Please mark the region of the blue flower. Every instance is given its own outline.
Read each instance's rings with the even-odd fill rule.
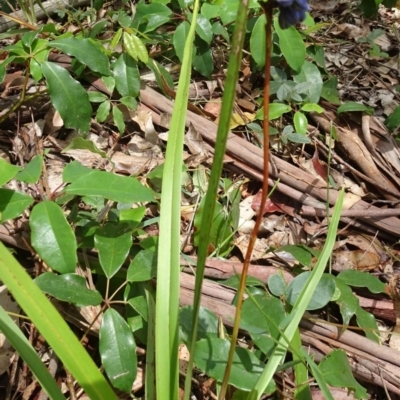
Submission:
[[[310,10],[307,0],[275,0],[275,4],[279,7],[280,12],[279,19],[280,28],[285,29],[300,22],[304,20],[306,16],[306,12]]]

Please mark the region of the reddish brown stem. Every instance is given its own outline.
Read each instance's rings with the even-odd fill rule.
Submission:
[[[263,128],[264,136],[264,158],[263,175],[262,194],[260,206],[255,225],[250,238],[245,258],[237,297],[238,299],[236,308],[234,325],[231,340],[231,345],[222,385],[219,397],[220,400],[225,398],[226,391],[238,335],[246,279],[254,246],[257,238],[258,231],[262,221],[263,213],[268,193],[269,165],[269,103],[270,81],[271,56],[272,40],[272,16],[273,2],[269,1],[266,3],[260,3],[264,10],[266,18],[266,55],[264,85],[264,124]]]

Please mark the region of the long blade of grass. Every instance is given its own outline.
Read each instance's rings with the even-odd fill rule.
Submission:
[[[307,282],[294,305],[291,313],[286,320],[290,321],[285,329],[279,341],[264,370],[254,388],[247,397],[247,400],[255,400],[260,398],[273,376],[280,363],[282,362],[289,344],[287,341],[291,342],[301,319],[322,276],[333,249],[335,243],[336,235],[343,203],[344,193],[343,188],[337,201],[329,228],[325,244],[318,260]]]
[[[66,367],[80,384],[90,398],[94,400],[116,400],[117,398],[114,392],[91,358],[70,328],[59,313],[29,276],[24,269],[9,252],[4,245],[0,241],[0,280],[2,280],[15,299],[31,320]]]
[[[42,387],[52,400],[65,400],[65,398],[57,384],[47,369],[30,343],[17,326],[12,319],[2,307],[0,307],[0,331],[6,336],[8,340],[24,361],[29,365],[32,372]]]
[[[196,274],[195,289],[193,307],[193,320],[192,333],[189,347],[190,357],[185,382],[185,400],[189,399],[194,356],[198,322],[198,314],[200,305],[202,285],[210,235],[210,230],[215,207],[215,201],[218,189],[219,181],[222,171],[227,139],[228,137],[233,105],[235,99],[236,89],[246,28],[248,5],[249,7],[249,0],[240,0],[237,17],[235,23],[235,28],[232,40],[232,44],[222,103],[220,118],[218,126],[214,157],[209,184],[205,199],[204,212],[200,227],[198,255]]]
[[[178,347],[179,343],[178,328],[180,277],[180,212],[184,133],[192,62],[192,51],[199,5],[199,0],[195,0],[192,23],[185,44],[184,53],[176,98],[172,116],[164,166],[161,201],[160,218],[160,229],[157,272],[156,323],[155,344],[156,350],[156,382],[157,400],[163,400],[178,399]]]

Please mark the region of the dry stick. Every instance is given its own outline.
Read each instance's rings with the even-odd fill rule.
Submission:
[[[237,341],[239,328],[239,323],[242,309],[245,286],[247,274],[249,267],[253,250],[257,237],[258,232],[262,221],[263,213],[268,193],[269,167],[269,103],[270,81],[272,34],[272,13],[273,3],[269,1],[266,3],[260,3],[264,10],[266,17],[266,54],[263,102],[264,100],[264,122],[263,127],[264,137],[263,156],[264,154],[262,193],[260,207],[252,233],[250,237],[248,246],[243,266],[237,297],[238,299],[235,314],[235,320],[231,340],[231,344],[223,381],[220,392],[219,399],[224,399],[226,392]]]

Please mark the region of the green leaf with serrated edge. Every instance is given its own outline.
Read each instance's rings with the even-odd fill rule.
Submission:
[[[308,305],[307,310],[314,310],[322,308],[330,301],[335,291],[335,283],[331,275],[327,274],[324,274],[318,284]],[[310,272],[304,272],[293,279],[289,284],[286,290],[285,295],[286,299],[289,303],[293,305],[297,300],[300,294],[303,289],[306,282],[310,275]]]
[[[251,54],[258,67],[261,68],[265,65],[265,51],[260,51],[260,49],[265,49],[266,41],[265,31],[266,19],[265,14],[262,14],[257,20],[251,33],[250,40],[250,48]]]
[[[121,39],[123,31],[123,29],[121,28],[117,30],[117,31],[114,35],[110,43],[110,50],[113,51]]]
[[[298,31],[292,26],[286,29],[282,29],[279,24],[278,18],[274,18],[274,27],[277,34],[279,38],[279,43],[280,49],[285,59],[288,64],[294,71],[298,72],[302,67],[306,57],[306,48],[302,37]]]
[[[264,354],[268,354],[273,347],[280,334],[278,327],[286,316],[285,310],[282,301],[276,298],[263,294],[250,297],[244,301],[242,310],[240,328],[248,331],[253,341],[261,350]]]
[[[94,238],[95,247],[98,251],[100,264],[107,278],[110,278],[116,274],[126,259],[129,253],[129,251],[132,245],[132,230],[128,223],[119,223],[119,224],[111,222],[97,229]]]
[[[204,16],[200,14],[197,16],[196,27],[196,32],[202,40],[203,39],[208,45],[211,43],[213,35],[212,28],[212,27],[208,19]],[[191,23],[191,17],[192,15],[190,14],[188,19]]]
[[[337,109],[337,113],[340,114],[344,112],[364,112],[370,115],[374,115],[374,109],[363,104],[358,103],[354,102],[348,102],[343,104]]]
[[[301,111],[297,111],[294,115],[294,124],[296,132],[300,134],[305,135],[307,134],[307,129],[308,123],[307,118]]]
[[[102,322],[99,333],[99,349],[102,363],[108,377],[113,386],[124,392],[130,393],[137,373],[137,365],[136,346],[132,332],[125,320],[118,312],[110,308],[104,313]]]
[[[342,280],[335,277],[335,283],[337,288],[340,292],[340,296],[336,301],[340,308],[340,312],[342,316],[343,324],[344,326],[348,326],[352,317],[353,317],[359,307],[359,301],[357,297],[353,293],[350,287]]]
[[[196,342],[194,360],[196,366],[219,382],[222,382],[227,361],[230,343],[228,340],[214,338],[210,339],[206,338]],[[254,354],[245,348],[236,347],[231,372],[229,379],[229,384],[239,389],[249,391],[254,386],[264,367],[264,364],[260,362]],[[272,393],[275,389],[275,385],[272,381],[267,388],[265,393]]]
[[[213,59],[211,49],[207,46],[202,45],[197,48],[197,52],[193,59],[193,68],[198,72],[207,78],[211,79],[211,75],[213,71],[214,67]]]
[[[20,181],[32,184],[37,183],[42,172],[43,161],[43,157],[37,155],[25,166],[23,170],[19,172],[16,176],[16,179]]]
[[[128,96],[124,97],[122,97],[120,98],[120,102],[130,109],[135,110],[137,107],[137,101],[134,97]]]
[[[217,316],[209,310],[200,306],[199,313],[199,322],[196,336],[197,340],[210,338],[218,338],[220,333],[219,332],[219,322]],[[180,338],[186,343],[188,343],[192,334],[192,328],[193,306],[186,306],[181,308],[180,309],[179,318],[179,322]]]
[[[280,274],[274,274],[269,277],[268,282],[268,288],[269,290],[274,296],[279,297],[283,296],[286,289],[286,284],[283,278]]]
[[[62,209],[55,203],[50,201],[43,201],[35,206],[32,210],[29,222],[31,230],[31,241],[32,245],[38,254],[50,268],[61,273],[68,273],[74,271],[77,263],[77,244],[75,236],[63,213]]]
[[[136,61],[132,57],[123,52],[115,63],[113,73],[114,71],[115,84],[118,91],[122,96],[128,96],[137,97],[139,93],[140,89],[140,76]]]
[[[63,153],[74,149],[83,149],[91,151],[92,153],[99,154],[102,158],[106,158],[107,157],[105,152],[98,149],[95,145],[91,140],[86,140],[81,137],[74,137],[73,139],[67,147],[62,150]]]
[[[318,68],[315,64],[305,61],[301,67],[300,72],[296,75],[293,78],[296,83],[300,84],[304,83],[307,89],[303,93],[307,94],[307,98],[308,102],[313,103],[318,103],[320,99],[321,94],[323,85],[321,74]]]
[[[10,189],[0,189],[0,222],[2,223],[10,219],[18,217],[25,209],[31,205],[34,201],[31,197],[21,193],[15,191]]]
[[[327,384],[336,387],[344,387],[355,392],[354,394],[356,398],[368,398],[367,391],[354,379],[351,367],[346,353],[340,349],[332,350],[327,356],[325,356],[319,365],[319,369]]]
[[[377,278],[371,274],[360,271],[354,270],[347,270],[340,272],[337,278],[343,280],[347,284],[351,286],[358,287],[366,287],[370,292],[375,293],[385,293],[386,285]]]
[[[300,110],[306,112],[312,112],[323,113],[324,111],[324,109],[320,106],[318,104],[312,103],[307,103],[303,105]]]
[[[291,107],[288,105],[281,103],[271,103],[269,107],[269,120],[271,120],[279,118],[284,114],[291,111]],[[264,111],[263,106],[257,113],[255,119],[262,120],[264,119]]]
[[[358,306],[356,313],[357,325],[364,330],[366,337],[375,342],[381,344],[380,332],[375,319],[374,315],[366,311],[362,308]]]
[[[93,71],[106,76],[110,75],[110,71],[108,58],[104,52],[96,45],[91,40],[73,37],[54,40],[54,41],[48,42],[48,46],[56,48],[71,56],[76,57],[79,61],[81,63],[88,66]]]
[[[111,102],[108,100],[107,100],[102,103],[99,106],[96,113],[96,118],[99,123],[101,123],[105,121],[109,115],[110,114],[111,106]]]
[[[386,120],[385,123],[387,127],[390,131],[392,131],[398,127],[400,126],[400,106],[397,106],[395,109],[389,116]]]
[[[120,111],[118,107],[114,106],[112,108],[113,118],[114,122],[117,127],[119,132],[122,134],[124,133],[125,129],[125,125],[123,113]]]
[[[128,268],[127,275],[127,280],[130,282],[140,282],[149,280],[156,276],[157,266],[157,252],[153,249],[146,249],[140,251],[134,258],[131,262]]]
[[[275,251],[275,253],[283,252],[287,252],[293,256],[298,262],[305,266],[310,267],[312,258],[312,254],[311,252],[306,246],[302,245],[286,245],[284,246],[278,247]]]
[[[190,24],[186,21],[184,21],[178,25],[175,30],[173,37],[173,44],[176,54],[181,62],[182,62],[184,50],[185,42],[190,28]]]
[[[35,282],[42,291],[62,301],[74,304],[80,306],[95,306],[101,304],[102,300],[101,294],[96,290],[90,290],[87,286],[85,278],[75,274],[69,274],[57,275],[51,272],[46,272],[35,279]]]
[[[88,93],[89,101],[92,102],[97,103],[101,103],[109,99],[108,98],[105,94],[95,91],[89,91]]]
[[[66,128],[79,129],[83,132],[89,131],[92,110],[87,93],[81,85],[81,84],[72,78],[67,70],[54,63],[48,62],[42,62],[42,72],[46,79],[48,86],[52,104],[59,113],[63,121]]]
[[[18,166],[15,166],[11,164],[2,158],[0,156],[0,186],[2,186],[15,177],[22,168]]]

